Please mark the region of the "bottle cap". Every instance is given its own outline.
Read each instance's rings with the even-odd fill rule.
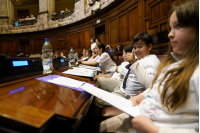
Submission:
[[[45,38],[45,42],[49,42],[49,38]]]
[[[70,47],[70,49],[73,49],[73,47]]]

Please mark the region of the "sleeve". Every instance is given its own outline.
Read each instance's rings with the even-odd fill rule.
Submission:
[[[149,88],[152,82],[153,78],[153,77],[148,74],[145,70],[139,63],[137,60],[135,63],[130,66],[130,70],[134,73],[138,80],[142,85],[145,89]]]
[[[143,93],[141,93],[145,98],[150,91],[150,88],[146,89]]]
[[[92,62],[94,62],[98,60],[99,58],[99,56],[95,57],[93,60],[92,58]]]
[[[176,128],[177,129],[173,128],[168,128],[162,127],[159,129],[159,133],[199,133],[193,129],[179,128],[178,129]]]
[[[109,57],[108,53],[103,53],[97,61],[99,64],[103,64],[105,62],[109,60],[110,56]]]
[[[122,63],[121,64],[118,68],[118,72],[122,74],[122,75],[126,75],[128,71],[128,69],[124,67],[129,64],[127,63],[129,62],[124,62]]]
[[[195,100],[199,101],[199,66],[198,66],[193,73],[193,74],[190,80],[190,88],[195,92],[196,96],[197,99]]]

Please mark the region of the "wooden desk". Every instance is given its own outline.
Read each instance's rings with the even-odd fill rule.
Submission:
[[[80,123],[87,111],[91,103],[93,98],[90,94],[67,88],[34,79],[35,77],[33,78],[26,78],[23,80],[15,81],[11,81],[4,84],[0,86],[0,132],[2,129],[2,127],[11,130],[22,132],[74,132]],[[61,72],[55,72],[56,75],[61,74]],[[81,79],[86,80],[83,78],[79,77],[79,81]]]

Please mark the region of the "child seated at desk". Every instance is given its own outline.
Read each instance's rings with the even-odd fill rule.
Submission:
[[[113,74],[116,68],[117,67],[115,62],[114,61],[113,57],[106,52],[105,51],[105,45],[101,43],[97,43],[95,46],[95,51],[98,56],[99,56],[96,61],[92,60],[94,61],[85,61],[81,60],[80,63],[84,65],[95,66],[99,65],[101,68],[103,74],[101,75],[96,75],[95,78],[104,77],[111,77]]]

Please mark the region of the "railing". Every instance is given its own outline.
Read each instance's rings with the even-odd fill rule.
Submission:
[[[59,13],[58,13],[54,15],[53,14],[51,19],[53,20],[53,21],[62,19],[68,17],[72,15],[74,11],[74,9],[68,11],[67,12]]]
[[[22,26],[33,25],[38,22],[37,21],[36,19],[24,19],[26,20],[13,21],[13,25],[16,26]]]

